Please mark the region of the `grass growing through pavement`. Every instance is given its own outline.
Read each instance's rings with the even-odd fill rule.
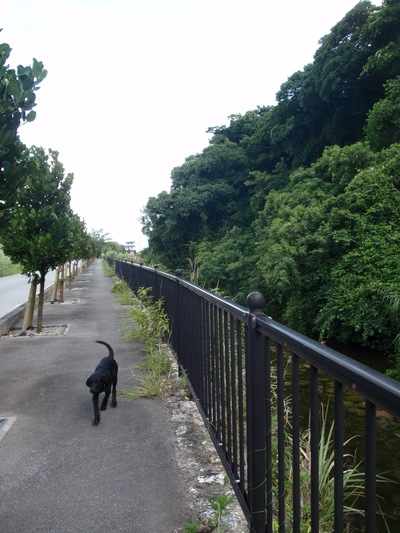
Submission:
[[[184,527],[183,533],[224,533],[226,529],[223,523],[223,518],[230,515],[230,511],[228,507],[234,500],[227,494],[223,495],[216,495],[211,502],[212,515],[209,520],[207,526],[200,526],[194,523],[186,523]]]
[[[135,369],[140,373],[134,372],[135,377],[139,384],[137,388],[121,390],[121,395],[131,399],[157,397],[162,396],[170,392],[174,384],[170,378],[172,370],[172,356],[169,349],[170,329],[168,317],[164,309],[162,300],[154,302],[149,294],[150,288],[139,288],[137,298],[131,298],[127,319],[132,325],[123,329],[122,336],[125,340],[143,341],[146,356],[145,360]],[[125,292],[119,287],[116,292],[121,295]],[[121,297],[123,301],[127,299],[126,295]],[[180,387],[184,386],[180,382]],[[125,282],[116,282],[123,284]]]
[[[112,288],[112,292],[116,295],[118,302],[122,305],[133,305],[134,298],[130,288],[123,280],[116,280]]]
[[[115,276],[115,270],[103,260],[104,275],[115,278],[111,290],[116,296],[118,302],[122,305],[128,306],[126,323],[130,324],[122,330],[122,338],[126,340],[139,341],[143,343],[146,356],[143,362],[133,369],[132,373],[139,385],[135,388],[120,390],[120,395],[128,399],[159,397],[169,393],[174,389],[187,387],[183,378],[176,380],[171,380],[171,375],[173,371],[173,357],[169,349],[170,329],[168,317],[164,309],[162,300],[155,302],[149,294],[151,288],[139,288],[137,295],[135,296],[126,282]]]

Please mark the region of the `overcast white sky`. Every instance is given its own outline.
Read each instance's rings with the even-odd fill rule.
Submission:
[[[42,62],[49,73],[37,95],[37,120],[20,128],[20,138],[29,146],[34,145],[57,150],[67,173],[73,172],[72,208],[86,223],[88,231],[101,229],[117,242],[135,241],[139,250],[146,246],[139,219],[148,198],[170,188],[170,171],[183,163],[186,157],[201,152],[208,144],[207,127],[225,125],[229,116],[275,103],[275,94],[290,75],[312,61],[320,39],[356,5],[357,0],[289,0],[283,1],[249,0],[2,0],[0,20],[0,41],[11,45],[10,67],[31,64],[33,57]]]

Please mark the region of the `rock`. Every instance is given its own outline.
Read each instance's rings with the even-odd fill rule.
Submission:
[[[204,533],[213,531],[216,524],[215,512],[212,508],[211,504],[216,496],[228,495],[233,501],[227,508],[227,512],[223,519],[224,533],[248,533],[249,529],[247,521],[237,500],[231,486],[218,454],[207,431],[202,417],[195,402],[191,400],[188,393],[182,389],[170,396],[166,401],[171,413],[171,423],[176,445],[176,458],[181,475],[182,481],[187,488],[187,492],[194,515],[192,521],[199,525],[199,531]],[[210,526],[211,521],[215,526]]]

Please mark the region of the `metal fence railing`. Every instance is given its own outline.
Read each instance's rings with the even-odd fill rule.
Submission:
[[[357,496],[360,508],[353,531],[380,532],[377,496],[378,473],[377,422],[383,412],[386,420],[397,424],[400,417],[400,384],[352,359],[281,325],[263,313],[264,299],[260,293],[251,293],[247,300],[248,308],[237,305],[181,278],[178,271],[176,276],[161,272],[157,269],[108,258],[118,276],[126,281],[135,293],[140,287],[152,288],[150,293],[155,300],[162,299],[171,324],[171,344],[181,369],[187,376],[191,390],[247,519],[252,532],[302,532],[307,522],[311,532],[346,531],[346,510],[348,506],[348,476],[355,464],[349,466],[348,439],[359,433],[357,452],[361,458],[356,465],[362,473]],[[325,459],[330,458],[329,469],[321,456],[326,438],[326,419],[333,421],[332,447]],[[324,496],[332,507],[332,526],[325,524]],[[361,427],[356,427],[349,415],[352,405],[356,405]],[[394,468],[400,469],[400,458]]]

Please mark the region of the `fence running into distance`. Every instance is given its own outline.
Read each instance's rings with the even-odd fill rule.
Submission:
[[[362,473],[365,488],[361,498],[363,502],[362,530],[368,533],[376,532],[377,515],[376,428],[378,411],[400,420],[400,383],[282,325],[263,313],[264,297],[256,292],[249,294],[245,308],[182,279],[178,270],[175,277],[157,269],[109,258],[108,263],[113,266],[118,277],[126,281],[134,293],[141,287],[148,288],[154,300],[162,299],[171,324],[171,345],[181,369],[188,378],[190,387],[252,532],[303,532],[305,519],[314,533],[323,531],[322,518],[321,469],[327,466],[321,463],[321,404],[330,409],[333,421],[332,448],[333,457],[330,473],[335,533],[345,531],[346,482],[343,473],[348,471],[346,448],[346,391],[356,394],[361,401],[363,422],[363,450]],[[321,375],[331,383],[329,401],[321,391]],[[309,473],[307,502],[304,490],[302,469],[305,463]],[[301,447],[305,420],[309,436],[307,450]]]

